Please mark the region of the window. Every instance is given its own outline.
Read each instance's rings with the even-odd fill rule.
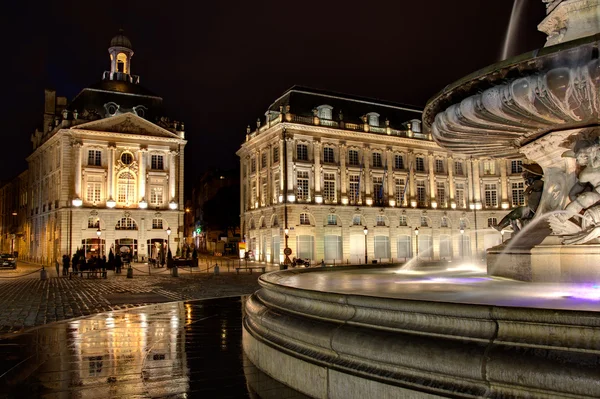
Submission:
[[[518,174],[522,173],[522,161],[520,160],[514,160],[516,161],[511,161],[511,174]]]
[[[464,231],[465,229],[466,231],[467,225],[468,225],[466,220],[464,219],[460,219],[459,225],[459,229]]]
[[[435,173],[444,173],[444,164],[442,159],[436,159],[435,162]]]
[[[397,237],[397,257],[406,259],[412,257],[412,245],[411,247],[412,242],[411,237],[406,235],[402,235]]]
[[[274,147],[273,150],[273,163],[275,163],[279,162],[279,147]]]
[[[325,147],[323,150],[323,162],[326,163],[333,163],[335,162],[334,157],[334,149],[331,147]]]
[[[361,225],[361,216],[359,215],[354,215],[352,220],[352,224],[356,226],[357,225]]]
[[[88,175],[87,179],[86,196],[87,201],[92,202],[100,202],[101,198],[101,189],[103,177],[101,176]]]
[[[358,175],[350,175],[349,178],[349,191],[348,195],[349,197],[349,201],[351,204],[355,204],[359,202],[360,200],[360,176]]]
[[[163,229],[163,220],[160,218],[153,218],[152,221],[152,229]]]
[[[484,175],[495,175],[495,161],[489,160],[485,160],[483,163],[483,169]]]
[[[273,215],[272,224],[271,223],[272,227],[280,226],[279,225],[278,219],[277,215]]]
[[[420,219],[420,226],[423,227],[428,227],[429,225],[429,221],[427,217],[425,216],[421,216]]]
[[[137,226],[133,219],[129,217],[124,217],[119,220],[115,228],[117,230],[137,230]]]
[[[396,204],[400,206],[404,204],[405,194],[405,181],[404,179],[396,178],[395,181],[395,194]]]
[[[256,171],[256,159],[257,158],[253,157],[251,159],[251,173],[255,173]]]
[[[310,225],[310,221],[308,213],[301,213],[300,216],[300,225]]]
[[[121,156],[121,162],[126,165],[130,165],[133,161],[133,156],[132,154],[128,152],[124,152]]]
[[[308,149],[307,145],[303,144],[298,144],[296,150],[297,148],[297,160],[301,160],[306,161],[308,160]]]
[[[332,109],[334,108],[328,105],[322,105],[318,107],[317,108],[317,114],[320,119],[324,119],[331,120],[332,118]]]
[[[513,207],[520,206],[524,205],[524,185],[523,181],[518,183],[512,183],[512,199]]]
[[[358,150],[349,150],[348,154],[349,156],[349,165],[354,166],[358,166],[359,164],[359,157]]]
[[[448,220],[448,218],[444,216],[444,217],[441,218],[440,227],[449,227]]]
[[[128,172],[124,172],[119,175],[118,183],[117,198],[117,202],[128,205],[135,202],[135,179],[133,175]]]
[[[419,207],[423,207],[427,206],[426,194],[426,190],[425,181],[423,180],[419,180],[416,185],[417,187],[417,204]]]
[[[496,184],[486,184],[484,185],[485,195],[485,206],[488,207],[497,207],[497,188]]]
[[[371,126],[378,127],[379,125],[379,114],[372,112],[367,114],[368,122],[369,125]]]
[[[407,216],[403,215],[402,214],[399,218],[399,226],[407,226]]]
[[[464,174],[462,161],[455,161],[454,165],[455,167],[454,169],[455,175],[459,176],[463,176]]]
[[[452,252],[451,237],[448,235],[440,235],[439,253],[440,259],[445,260],[443,259],[448,259],[452,258]]]
[[[457,183],[455,187],[455,198],[456,204],[458,208],[464,208],[466,207],[465,198],[465,188],[464,184],[460,183]]]
[[[324,173],[324,179],[323,196],[325,201],[330,202],[335,202],[336,187],[335,186],[335,173]]]
[[[377,152],[373,152],[372,157],[373,163],[373,167],[381,168],[382,166],[382,160],[381,153]]]
[[[94,228],[96,229],[100,227],[99,218],[97,217],[89,217],[88,220],[88,228]]]
[[[304,171],[298,171],[297,174],[297,194],[296,196],[297,200],[307,201],[309,197],[309,181],[308,172]]]
[[[404,169],[404,160],[402,155],[395,155],[394,160],[394,168],[397,169]]]
[[[446,196],[445,183],[443,182],[438,182],[437,185],[437,197],[438,205],[441,207],[446,207]]]
[[[152,154],[151,157],[151,169],[156,170],[163,170],[164,168],[164,159],[163,155]]]
[[[324,235],[324,256],[325,260],[342,260],[343,255],[342,248],[342,237],[338,235]]]
[[[314,237],[307,235],[301,235],[297,237],[297,254],[298,258],[307,259],[311,260],[314,259]]]
[[[487,226],[490,227],[495,227],[493,226],[497,225],[497,218],[493,217],[487,219]]]
[[[376,218],[376,225],[379,226],[386,226],[385,220],[385,216],[381,215],[378,215]]]
[[[162,205],[164,201],[163,196],[163,188],[161,187],[151,187],[150,194],[150,204],[154,206],[158,206]]]
[[[383,190],[383,177],[373,177],[373,195],[375,204],[380,205],[383,203],[383,199],[384,195]]]
[[[257,190],[256,181],[253,180],[252,183],[251,190],[251,208],[253,208],[256,206],[257,198]]]
[[[273,185],[273,202],[276,203],[279,201],[280,191],[280,185],[279,174],[277,174],[274,180]]]
[[[391,257],[390,250],[390,244],[388,236],[374,236],[374,257],[377,259],[388,259]]]
[[[261,191],[260,195],[261,199],[261,205],[264,206],[266,205],[267,191],[267,178],[265,177],[261,177]]]
[[[263,169],[267,167],[267,153],[265,152],[264,151],[261,155],[261,169]]]
[[[101,151],[99,150],[89,150],[88,153],[88,165],[93,166],[101,166]]]
[[[425,172],[424,159],[423,157],[416,157],[416,171],[419,172]]]
[[[337,225],[337,216],[333,214],[329,214],[327,217],[327,225]]]

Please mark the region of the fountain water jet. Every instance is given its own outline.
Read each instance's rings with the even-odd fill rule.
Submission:
[[[525,0],[514,0],[513,6],[506,34],[503,48],[500,60],[506,59],[509,55],[513,55],[511,51],[512,50],[511,45],[515,42],[517,30],[519,25]]]

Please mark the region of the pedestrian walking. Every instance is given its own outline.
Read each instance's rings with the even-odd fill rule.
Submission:
[[[70,262],[70,260],[69,256],[65,254],[62,259],[63,263],[63,276],[67,276]]]
[[[121,256],[117,253],[115,256],[115,272],[118,274],[122,273],[121,272],[122,263]]]

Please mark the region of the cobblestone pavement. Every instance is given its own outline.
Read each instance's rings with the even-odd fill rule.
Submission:
[[[47,268],[50,277],[46,280],[40,281],[39,265],[19,264],[17,271],[0,270],[0,337],[52,322],[89,315],[101,312],[129,308],[152,303],[231,296],[246,295],[251,294],[259,288],[257,280],[260,273],[247,273],[223,272],[219,274],[191,272],[180,269],[179,277],[173,277],[162,269],[153,269],[152,275],[143,274],[147,267],[135,267],[133,279],[127,279],[125,271],[120,276],[109,270],[107,279],[78,277],[72,279],[57,276],[56,272]]]

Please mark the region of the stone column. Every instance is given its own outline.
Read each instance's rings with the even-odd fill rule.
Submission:
[[[409,169],[408,183],[409,185],[409,195],[407,199],[408,204],[412,206],[411,203],[415,198],[416,194],[415,169],[416,168],[415,161],[415,155],[411,150],[407,154]]]
[[[499,160],[500,164],[500,172],[501,176],[500,180],[501,184],[501,205],[502,209],[508,209],[509,205],[508,196],[508,190],[507,167],[507,161],[508,160],[504,159]]]
[[[175,174],[176,164],[175,160],[177,153],[177,151],[169,151],[170,160],[169,165],[169,191],[170,201],[174,201],[176,196],[176,181]]]
[[[294,174],[294,159],[293,155],[294,147],[294,139],[290,137],[285,138],[287,141],[286,146],[287,152],[286,156],[287,168],[287,186],[285,194],[286,196],[294,193],[293,189],[294,185],[293,172]]]
[[[474,159],[472,160],[473,164],[473,173],[474,195],[474,200],[476,204],[482,203],[481,202],[481,186],[480,181],[479,164],[479,160]]]
[[[280,176],[279,181],[279,189],[280,195],[285,196],[286,194],[286,189],[284,186],[285,179],[284,174],[284,162],[287,158],[285,153],[284,155],[284,139],[280,139],[278,144],[279,148],[279,170],[278,172]],[[276,201],[279,201],[278,197]]]
[[[107,185],[107,199],[114,199],[114,193],[115,171],[115,158],[116,146],[113,142],[108,145],[108,162]]]
[[[314,197],[321,196],[321,149],[322,147],[320,141],[313,141],[314,161],[314,167],[315,171],[314,178]]]
[[[454,170],[454,161],[453,159],[450,155],[447,159],[448,175],[448,184],[449,196],[449,200],[448,205],[449,203],[450,207],[454,209],[456,207],[455,198],[455,193]]]
[[[429,179],[430,203],[435,201],[437,205],[437,191],[436,186],[435,165],[434,167],[435,161],[433,153],[428,153],[428,172],[429,170],[428,177]]]
[[[273,204],[272,173],[272,146],[268,145],[266,148],[267,154],[267,163],[266,167],[267,169],[266,173],[267,181],[265,197],[265,203],[267,207]]]
[[[140,148],[138,152],[139,167],[138,186],[138,202],[146,198],[146,178],[147,148]]]
[[[260,178],[261,180],[261,161],[260,156],[261,154],[259,150],[255,150],[254,152],[254,156],[256,161],[256,174],[255,172],[256,190],[257,193],[256,198],[256,203],[257,201],[259,208],[262,204],[261,203],[261,196],[262,190],[261,183]]]
[[[340,174],[339,179],[341,197],[345,197],[347,192],[347,172],[346,163],[347,147],[345,143],[341,143],[339,147],[339,154]]]
[[[388,201],[388,205],[390,199],[394,199],[394,187],[395,185],[393,172],[394,162],[394,155],[391,147],[387,147],[386,154],[386,163],[385,167],[387,180],[387,187],[385,190]],[[386,184],[384,181],[384,185]],[[397,206],[400,204],[396,204]]]
[[[73,144],[75,162],[74,181],[74,190],[75,198],[83,199],[81,190],[82,184],[82,157],[81,153],[82,143],[77,142]],[[40,171],[40,176],[44,176],[43,171]],[[42,164],[40,161],[40,167]],[[41,200],[40,205],[41,207]]]
[[[365,201],[368,195],[370,198],[371,192],[371,186],[372,182],[370,178],[371,177],[370,170],[370,162],[371,152],[369,146],[363,146],[363,175],[362,179],[363,183],[365,199]]]

